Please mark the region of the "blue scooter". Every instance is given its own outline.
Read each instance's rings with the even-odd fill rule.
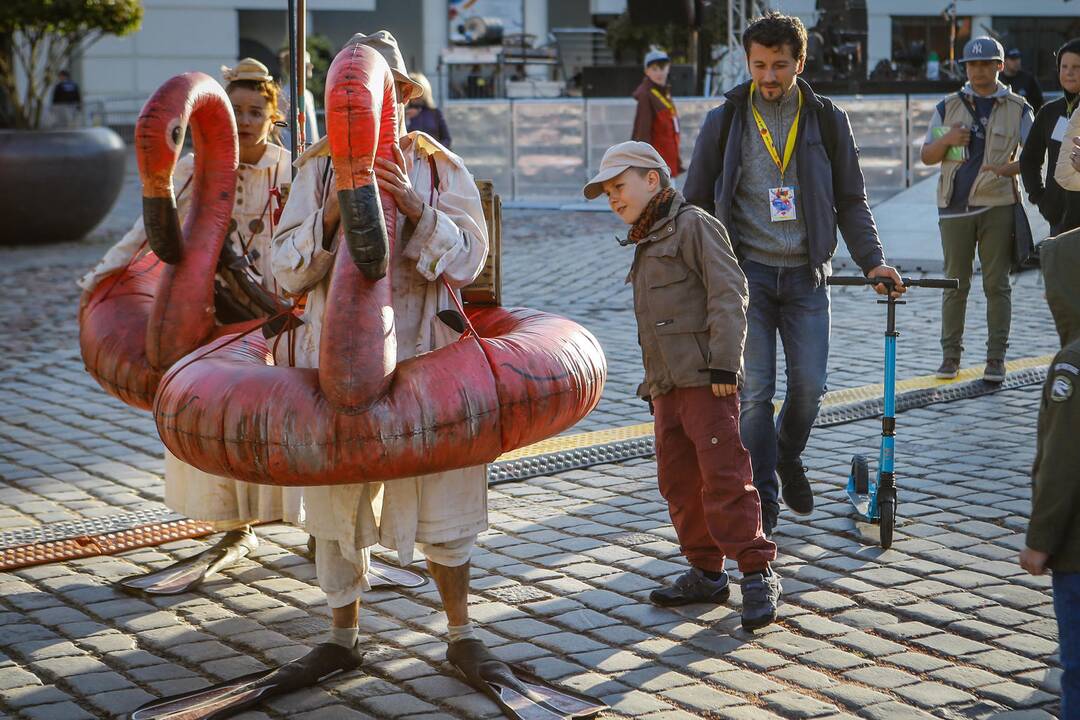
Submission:
[[[877,303],[887,305],[887,324],[885,336],[884,408],[877,476],[871,476],[867,456],[860,454],[853,455],[847,489],[847,493],[858,514],[867,522],[880,524],[880,546],[886,550],[891,546],[895,524],[897,504],[894,468],[895,431],[896,341],[899,334],[896,330],[896,306],[906,303],[889,295]],[[929,278],[923,279],[901,278],[906,288],[918,287],[944,289],[957,289],[959,284],[958,279],[944,278]],[[827,278],[827,285],[848,286],[884,285],[892,291],[893,281],[879,278],[871,279],[863,277],[834,277]]]

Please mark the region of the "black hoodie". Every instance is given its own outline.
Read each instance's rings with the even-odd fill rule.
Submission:
[[[1056,235],[1080,226],[1080,192],[1071,192],[1062,188],[1053,178],[1062,141],[1052,139],[1053,132],[1060,118],[1068,119],[1068,109],[1075,109],[1079,101],[1076,95],[1066,92],[1065,96],[1045,104],[1036,114],[1033,126],[1020,154],[1020,165],[1024,186],[1032,203],[1037,205],[1041,214],[1051,226],[1051,235]]]
[[[1049,567],[1060,572],[1080,572],[1080,444],[1077,440],[1080,425],[1080,356],[1080,228],[1045,241],[1041,247],[1041,264],[1045,281],[1046,295],[1062,344],[1062,349],[1053,359],[1043,390],[1038,426],[1037,451],[1032,473],[1032,509],[1026,543],[1029,548],[1050,554]]]

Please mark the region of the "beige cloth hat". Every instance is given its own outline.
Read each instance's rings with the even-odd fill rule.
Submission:
[[[403,83],[412,90],[407,97],[401,98],[401,102],[407,103],[410,99],[420,96],[424,90],[422,86],[409,77],[405,64],[396,40],[392,34],[385,30],[380,30],[370,35],[359,33],[355,34],[346,45],[360,44],[367,45],[378,51],[386,61],[389,66],[396,81]]]
[[[273,79],[268,69],[264,64],[253,58],[248,57],[241,60],[233,67],[221,66],[221,73],[224,81],[227,83],[238,81],[250,81],[261,82],[270,81]]]
[[[602,159],[599,171],[583,188],[584,197],[591,200],[603,194],[602,184],[630,168],[656,169],[670,178],[670,170],[655,148],[648,143],[637,141],[627,141],[613,146],[606,151]]]

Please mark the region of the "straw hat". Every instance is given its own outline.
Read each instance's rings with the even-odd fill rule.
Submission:
[[[239,81],[250,81],[261,82],[270,81],[273,79],[268,69],[264,64],[253,58],[248,57],[241,60],[233,67],[221,66],[221,73],[225,82],[228,83]]]
[[[370,46],[381,54],[389,66],[396,81],[407,85],[406,97],[401,98],[401,102],[407,103],[410,99],[418,97],[423,93],[424,89],[421,85],[409,77],[405,64],[396,40],[392,34],[385,30],[380,30],[370,35],[359,33],[355,34],[346,45],[362,44]]]

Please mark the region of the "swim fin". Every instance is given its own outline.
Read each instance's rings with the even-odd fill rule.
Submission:
[[[392,565],[383,561],[371,555],[369,563],[368,580],[372,590],[384,590],[396,588],[414,589],[421,587],[427,583],[427,578],[422,574],[413,570]],[[314,536],[309,536],[307,544],[307,556],[314,562],[317,552],[317,542]]]
[[[324,643],[317,646],[307,654],[278,668],[247,675],[206,688],[148,702],[129,714],[129,720],[222,720],[237,714],[270,697],[285,694],[316,685],[331,677],[360,667],[363,656],[358,643],[351,648],[331,643]]]
[[[422,574],[409,569],[395,566],[372,557],[369,564],[368,579],[370,585],[373,590],[382,590],[396,588],[402,588],[413,589],[421,587],[427,583],[427,578]]]
[[[515,720],[575,720],[593,717],[607,709],[607,705],[598,699],[554,686],[530,673],[502,662],[478,639],[466,639],[449,643],[446,657],[465,677],[469,684],[492,699],[508,718]]]
[[[193,589],[199,585],[209,576],[234,564],[258,547],[258,538],[250,527],[227,532],[215,545],[206,550],[177,562],[163,569],[140,575],[129,576],[117,581],[116,586],[127,593],[139,595],[177,595]]]

